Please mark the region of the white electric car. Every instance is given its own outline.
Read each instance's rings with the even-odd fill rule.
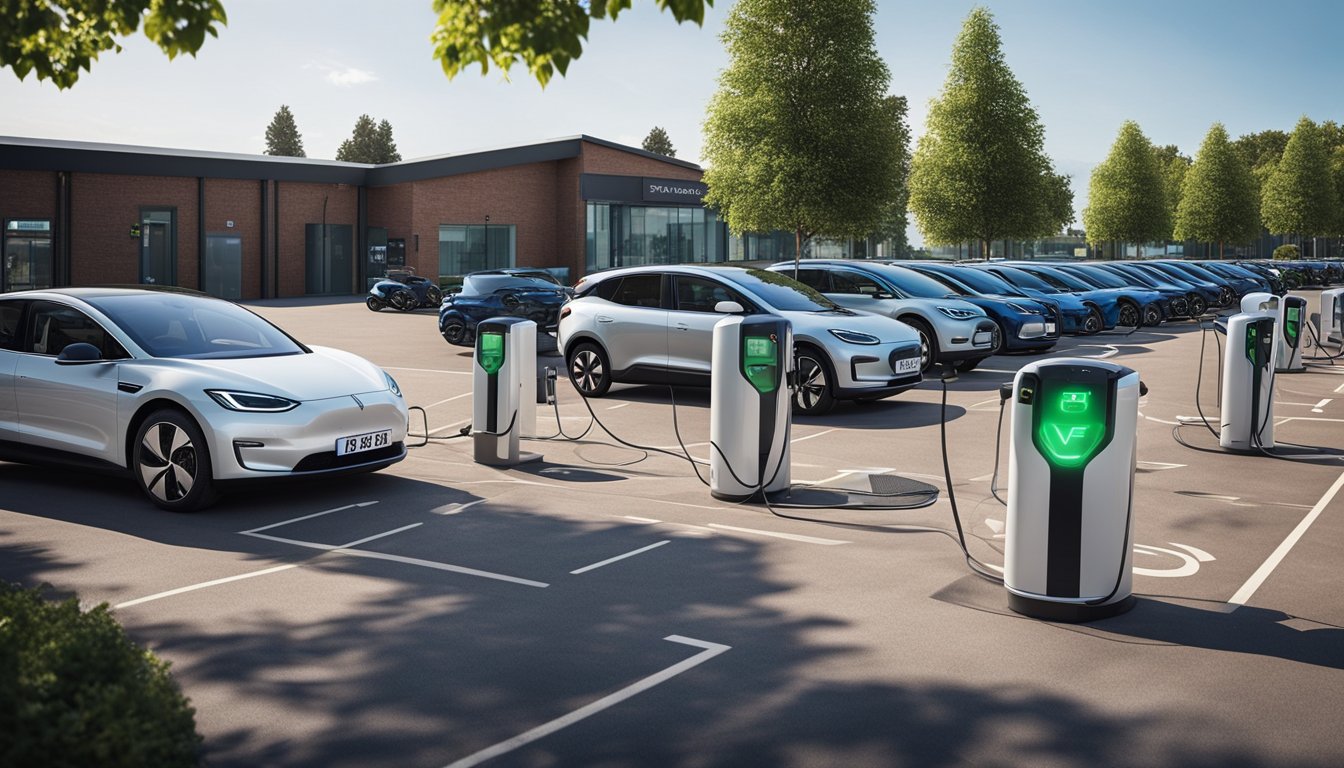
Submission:
[[[28,463],[60,463],[130,474],[153,503],[173,511],[197,510],[213,501],[218,490],[239,481],[377,470],[402,460],[406,453],[407,407],[395,381],[375,364],[340,350],[305,346],[253,313],[233,303],[200,295],[133,289],[73,288],[0,294],[0,459]]]
[[[794,403],[796,412],[812,415],[826,413],[837,400],[872,400],[888,397],[920,383],[920,336],[909,326],[894,319],[847,310],[807,286],[777,272],[737,267],[681,265],[620,268],[589,276],[577,283],[576,296],[561,308],[558,339],[572,384],[586,397],[601,397],[614,382],[706,385],[709,381],[713,327],[729,312],[775,314],[792,322],[798,379]]]

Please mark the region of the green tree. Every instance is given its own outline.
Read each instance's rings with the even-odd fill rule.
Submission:
[[[266,130],[265,137],[267,146],[265,151],[266,155],[296,157],[306,157],[301,137],[292,113],[286,105],[282,105],[273,118]]]
[[[659,126],[655,126],[649,133],[643,141],[642,148],[646,151],[665,156],[675,158],[676,152],[666,131]]]
[[[892,256],[903,257],[911,251],[908,235],[908,207],[909,191],[908,182],[911,160],[910,143],[911,133],[908,121],[908,102],[905,96],[887,96],[884,103],[888,116],[895,126],[898,155],[895,172],[900,182],[896,195],[892,198],[880,226],[872,234],[874,240],[891,242]]]
[[[1068,188],[1067,179],[1055,173],[1043,149],[1044,130],[1022,87],[1004,61],[998,29],[989,11],[979,7],[969,14],[953,47],[951,67],[941,95],[931,103],[924,135],[914,156],[910,181],[910,207],[927,242],[944,245],[977,239],[986,254],[989,241],[1002,238],[1026,239],[1057,231],[1072,219],[1072,205],[1060,206],[1061,196]]]
[[[492,63],[507,74],[514,62],[522,62],[543,87],[557,70],[563,77],[571,60],[579,59],[592,19],[614,18],[631,5],[631,0],[448,0],[434,0],[432,5],[439,18],[431,37],[435,55],[450,79],[470,65],[479,64],[483,75]],[[691,21],[702,25],[705,7],[712,6],[713,0],[655,0],[660,9],[671,12],[677,22]]]
[[[1171,144],[1153,148],[1162,175],[1164,199],[1167,205],[1171,224],[1173,229],[1181,194],[1181,186],[1193,159],[1180,152],[1178,146]],[[1172,237],[1172,233],[1168,232],[1166,238]]]
[[[1219,243],[1219,255],[1221,259],[1224,242],[1246,242],[1254,238],[1260,231],[1256,182],[1242,156],[1232,145],[1222,124],[1216,122],[1206,135],[1193,164],[1185,175],[1175,226],[1175,239]]]
[[[1254,169],[1269,164],[1276,164],[1281,156],[1288,141],[1289,133],[1279,130],[1267,130],[1239,137],[1233,144],[1234,149],[1248,167]]]
[[[172,59],[183,52],[194,56],[208,35],[217,36],[219,27],[228,24],[221,0],[5,0],[0,15],[0,66],[9,66],[21,80],[31,71],[64,89],[75,85],[81,70],[88,71],[101,52],[122,49],[119,41],[135,33],[143,21],[145,35]],[[450,79],[471,64],[479,64],[484,74],[492,63],[506,73],[520,60],[543,87],[557,70],[563,76],[570,62],[581,55],[592,19],[616,18],[620,11],[630,8],[633,0],[433,0],[433,9],[439,16],[430,38],[435,56]],[[670,11],[677,22],[703,23],[704,11],[714,0],[654,0],[661,9]]]
[[[1344,236],[1344,143],[1334,149],[1331,158],[1331,174],[1336,195],[1336,210],[1334,236]]]
[[[1330,158],[1317,125],[1304,115],[1298,122],[1277,165],[1265,183],[1261,198],[1261,215],[1267,228],[1273,234],[1292,234],[1308,237],[1331,234],[1335,229],[1337,200],[1329,166]]]
[[[890,74],[875,50],[872,25],[874,0],[837,0],[825,4],[804,0],[737,0],[721,35],[730,56],[704,123],[707,203],[719,209],[733,232],[783,230],[795,232],[796,255],[801,253],[804,241],[817,234],[833,237],[866,237],[884,224],[905,185],[901,173],[902,141],[894,109],[905,104],[885,98]]]
[[[351,138],[344,141],[337,150],[336,160],[341,161],[374,164],[380,164],[400,161],[401,157],[392,138],[392,128],[387,119],[376,125],[371,117],[366,114],[360,116],[355,124]]]
[[[1089,190],[1089,204],[1083,213],[1083,223],[1089,242],[1096,245],[1109,240],[1136,243],[1141,259],[1143,245],[1148,242],[1168,239],[1173,229],[1165,194],[1164,179],[1157,153],[1136,122],[1125,120],[1107,158],[1093,170]]]
[[[102,52],[121,50],[121,40],[135,33],[143,23],[143,33],[171,59],[182,53],[193,55],[203,45],[206,35],[217,37],[219,27],[227,24],[226,13],[218,0],[18,0],[6,0],[0,7],[0,66],[9,67],[21,81],[32,71],[39,80],[50,80],[61,90],[73,86],[82,70],[88,71]]]

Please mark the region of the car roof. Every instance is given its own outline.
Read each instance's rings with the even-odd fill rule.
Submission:
[[[172,286],[88,286],[86,287],[70,287],[35,289],[3,294],[7,298],[40,298],[50,296],[61,296],[83,300],[120,296],[127,296],[165,294],[183,295],[209,299],[217,298],[198,291]]]

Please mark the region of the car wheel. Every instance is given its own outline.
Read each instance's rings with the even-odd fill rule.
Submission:
[[[436,307],[440,306],[442,302],[442,292],[437,286],[430,286],[426,292],[426,296],[425,303],[427,306]]]
[[[610,365],[606,355],[600,347],[590,342],[584,342],[577,345],[569,356],[567,365],[570,379],[572,383],[582,396],[593,398],[601,397],[607,392],[611,384]]]
[[[450,317],[444,323],[441,329],[441,333],[445,340],[449,343],[456,346],[466,346],[470,344],[467,339],[468,331],[465,321],[459,317]]]
[[[401,311],[406,312],[410,312],[419,308],[420,304],[418,297],[409,289],[404,291],[400,291],[391,297],[395,307]]]
[[[1157,305],[1149,304],[1144,308],[1142,317],[1144,326],[1155,327],[1161,324],[1163,318],[1161,310]]]
[[[375,296],[368,296],[366,299],[366,306],[371,310],[376,312],[386,307],[386,304],[379,298]]]
[[[992,346],[990,354],[1002,354],[1006,349],[1007,332],[1002,323],[996,321],[996,328],[994,334]]]
[[[927,323],[922,320],[914,318],[901,319],[918,333],[920,344],[920,369],[922,374],[927,374],[938,361],[939,352],[936,338]]]
[[[1123,327],[1135,327],[1139,325],[1141,321],[1141,316],[1140,311],[1136,305],[1130,302],[1126,301],[1120,304],[1120,309],[1117,324]]]
[[[1220,290],[1220,299],[1219,297],[1220,306],[1225,307],[1232,305],[1236,298],[1235,292],[1228,286],[1223,286]]]
[[[1189,295],[1189,309],[1191,317],[1198,317],[1203,315],[1207,309],[1207,302],[1203,297],[1196,294]]]
[[[194,421],[183,412],[172,409],[161,409],[150,414],[142,423],[137,431],[131,457],[133,475],[142,492],[157,506],[173,512],[190,512],[206,507],[216,499],[213,487],[212,466],[204,435]]]
[[[1100,332],[1104,327],[1104,320],[1099,309],[1092,307],[1089,312],[1083,323],[1082,332],[1085,335],[1093,335]]]
[[[833,408],[835,401],[832,389],[832,377],[825,357],[811,348],[801,348],[794,359],[799,383],[794,395],[793,409],[798,415],[816,416],[825,414]]]

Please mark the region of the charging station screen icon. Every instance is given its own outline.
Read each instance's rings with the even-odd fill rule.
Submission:
[[[1106,407],[1103,401],[1098,403],[1098,393],[1092,386],[1072,383],[1049,387],[1037,401],[1037,407],[1041,409],[1037,430],[1037,442],[1048,461],[1060,467],[1077,467],[1087,463],[1104,440],[1106,433]]]
[[[1295,342],[1298,336],[1301,322],[1300,319],[1300,309],[1295,306],[1288,306],[1286,310],[1285,333],[1290,342]]]
[[[492,332],[484,332],[479,335],[478,358],[478,364],[489,374],[495,374],[501,369],[505,355],[503,334]]]
[[[777,342],[765,337],[743,336],[743,370],[748,381],[761,393],[774,392],[778,385],[777,367],[778,369]]]

